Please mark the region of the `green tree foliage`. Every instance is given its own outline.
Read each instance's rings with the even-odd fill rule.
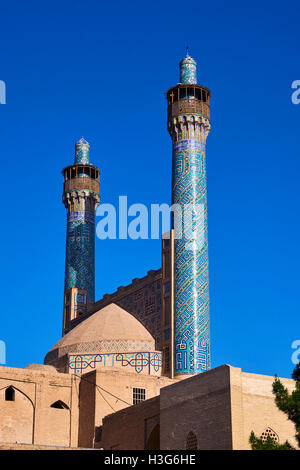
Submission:
[[[278,408],[286,414],[288,418],[295,424],[296,432],[296,438],[300,448],[300,361],[296,366],[292,374],[292,378],[296,381],[296,387],[294,391],[290,393],[287,389],[280,381],[276,375],[273,384],[273,393],[275,397],[275,402]],[[265,441],[255,436],[253,430],[250,435],[249,442],[253,450],[292,450],[293,448],[287,441],[283,444],[279,444],[269,436]]]
[[[267,437],[266,441],[261,441],[263,440],[255,436],[254,432],[252,431],[250,435],[249,442],[251,446],[252,450],[292,450],[292,448],[288,442],[287,441],[283,444],[278,443],[273,439],[269,436]]]
[[[280,381],[276,375],[275,380],[273,383],[273,393],[275,396],[275,402],[278,408],[286,414],[289,420],[290,420],[295,424],[296,432],[296,439],[300,448],[300,361],[296,366],[293,372],[292,377],[296,382],[296,387],[293,392],[289,393],[287,389]]]

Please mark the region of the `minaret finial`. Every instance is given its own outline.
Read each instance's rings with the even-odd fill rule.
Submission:
[[[189,53],[189,46],[186,46],[186,56],[181,60],[180,65],[180,83],[185,84],[197,84],[197,81],[196,62],[193,58],[189,56],[188,51]]]
[[[83,136],[75,145],[75,163],[89,164],[89,151],[90,147],[87,141],[86,141]]]

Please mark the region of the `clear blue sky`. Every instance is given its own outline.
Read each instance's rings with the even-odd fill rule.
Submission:
[[[0,55],[0,79],[7,83],[7,105],[0,105],[1,170],[1,319],[0,338],[7,343],[7,366],[23,367],[32,362],[43,362],[44,355],[61,336],[64,268],[66,216],[62,201],[62,168],[73,161],[75,141],[84,135],[91,145],[91,161],[101,169],[101,202],[115,203],[120,195],[127,195],[130,203],[169,203],[171,180],[171,141],[166,128],[165,90],[178,82],[178,63],[184,54],[186,44],[190,45],[190,54],[198,61],[198,81],[212,90],[211,112],[212,129],[207,141],[208,213],[210,272],[212,367],[227,363],[251,372],[289,377],[293,367],[291,342],[300,338],[299,323],[300,296],[299,211],[300,202],[299,181],[300,162],[299,154],[300,107],[291,103],[291,82],[300,78],[299,61],[299,1],[197,1],[105,2],[95,1],[29,1],[1,2]],[[160,241],[101,241],[96,238],[96,299],[160,266]]]

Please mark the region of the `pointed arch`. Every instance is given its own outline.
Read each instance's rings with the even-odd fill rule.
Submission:
[[[32,401],[24,392],[13,385],[9,384],[10,385],[0,388],[0,414],[1,418],[0,423],[0,441],[5,442],[12,442],[32,444],[33,442],[34,424],[35,408]]]
[[[5,401],[15,401],[15,391],[14,387],[10,386],[5,389]]]
[[[34,410],[35,408],[35,406],[31,398],[23,391],[14,385],[8,385],[10,386],[5,386],[1,388],[0,387],[0,391],[1,393],[4,388],[6,390],[8,388],[13,388],[15,392],[19,392],[21,394],[28,400],[29,400]],[[16,398],[16,395],[15,396]]]
[[[48,431],[50,437],[48,443],[52,445],[59,446],[70,446],[71,442],[70,440],[71,438],[70,428],[71,424],[71,411],[68,405],[64,401],[60,399],[48,404],[48,411],[47,415],[48,419]]]
[[[153,428],[152,432],[151,432],[146,444],[146,450],[160,450],[160,425],[158,424]]]
[[[69,410],[69,408],[67,404],[60,400],[57,400],[57,401],[51,404],[50,407],[52,408],[61,409],[65,409]]]

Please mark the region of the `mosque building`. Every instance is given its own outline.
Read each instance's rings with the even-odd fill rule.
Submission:
[[[45,356],[44,364],[31,364],[23,369],[0,367],[0,449],[62,449],[69,448],[141,450],[249,449],[249,437],[252,430],[265,439],[269,434],[278,442],[288,441],[297,448],[294,425],[275,405],[272,390],[273,377],[242,372],[240,368],[224,365],[211,369],[210,346],[207,225],[206,156],[206,141],[210,128],[210,90],[197,83],[196,61],[187,54],[180,63],[180,82],[167,91],[167,124],[172,143],[172,203],[189,210],[184,229],[191,235],[198,226],[197,237],[179,237],[176,217],[172,218],[172,229],[161,238],[162,269],[149,271],[145,277],[134,279],[130,285],[119,287],[116,292],[95,301],[95,212],[100,200],[100,171],[90,160],[90,146],[83,137],[75,144],[75,162],[63,169],[63,200],[67,213],[67,225],[62,337]],[[290,391],[294,388],[294,380],[280,379]]]

